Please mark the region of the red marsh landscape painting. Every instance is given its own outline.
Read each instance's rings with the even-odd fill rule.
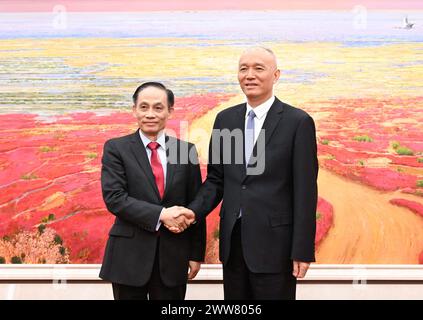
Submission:
[[[419,1],[388,1],[364,0],[359,7],[352,1],[319,1],[313,6],[310,1],[244,1],[242,5],[224,1],[151,1],[147,2],[90,0],[86,1],[62,1],[60,5],[53,1],[1,1],[0,9],[0,263],[53,264],[101,264],[105,245],[114,216],[105,209],[101,193],[100,175],[103,144],[107,139],[128,134],[138,129],[131,113],[131,94],[144,81],[160,81],[173,90],[176,97],[175,113],[169,124],[169,133],[194,142],[199,150],[204,180],[209,137],[215,116],[220,110],[245,101],[237,81],[237,58],[248,45],[263,45],[271,48],[277,54],[281,77],[274,92],[282,101],[306,110],[316,121],[319,164],[319,200],[316,215],[317,229],[316,240],[317,264],[423,264],[423,4]],[[218,263],[218,208],[208,216],[207,263]]]

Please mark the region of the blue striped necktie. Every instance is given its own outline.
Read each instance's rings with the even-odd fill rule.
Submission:
[[[247,123],[245,133],[245,160],[246,166],[248,166],[249,160],[252,154],[255,142],[255,130],[254,119],[256,116],[253,110],[250,110],[249,114],[248,112],[248,116]]]

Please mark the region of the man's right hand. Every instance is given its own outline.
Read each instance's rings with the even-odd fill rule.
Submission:
[[[195,220],[195,216],[194,212],[189,209],[183,207],[177,206],[172,207],[163,209],[160,220],[171,232],[178,233],[182,232],[190,226]]]

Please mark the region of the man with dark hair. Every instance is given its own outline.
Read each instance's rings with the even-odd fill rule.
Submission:
[[[140,92],[149,87],[153,87],[165,91],[169,108],[173,108],[174,104],[174,96],[173,92],[169,89],[166,88],[162,83],[156,82],[146,82],[142,84],[135,90],[135,91],[132,97],[134,105],[136,104],[138,98],[139,92]]]
[[[110,231],[100,274],[101,278],[112,282],[114,299],[151,299],[182,300],[185,296],[187,280],[195,277],[199,270],[205,254],[206,225],[204,220],[199,219],[188,228],[195,217],[188,213],[184,216],[180,206],[185,206],[193,200],[201,184],[201,174],[198,162],[191,161],[181,153],[188,152],[198,157],[194,144],[164,134],[167,121],[173,112],[174,94],[162,84],[155,82],[147,82],[138,87],[133,96],[133,115],[137,120],[139,129],[133,134],[108,140],[105,144],[102,162],[101,181],[103,197],[108,210],[117,217]],[[187,230],[176,235],[161,225]]]

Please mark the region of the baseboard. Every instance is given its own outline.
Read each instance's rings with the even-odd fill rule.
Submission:
[[[384,281],[423,281],[423,265],[344,265],[312,264],[306,276],[302,281],[354,281],[371,280]],[[0,281],[29,280],[49,280],[102,281],[98,276],[100,268],[99,264],[27,264],[18,265],[4,264],[0,266]],[[222,281],[222,268],[220,264],[204,264],[194,281]]]

